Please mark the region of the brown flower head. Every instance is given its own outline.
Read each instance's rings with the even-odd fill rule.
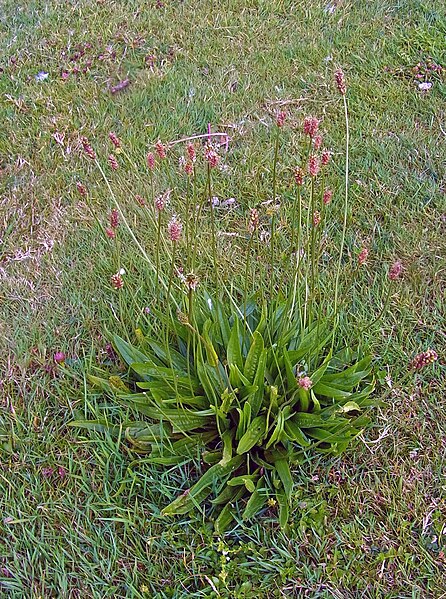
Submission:
[[[303,127],[304,133],[313,139],[317,133],[320,121],[315,117],[311,116],[307,116],[304,120],[304,125]]]
[[[326,205],[330,204],[333,196],[333,192],[331,189],[327,188],[324,190],[323,197],[323,203]]]
[[[95,160],[96,156],[96,155],[94,151],[87,138],[83,136],[82,141],[82,143],[83,149],[85,153],[91,160]]]
[[[113,288],[117,290],[121,289],[124,285],[124,282],[121,274],[119,272],[111,276],[111,284]]]
[[[301,186],[303,183],[304,176],[304,172],[302,168],[300,167],[296,167],[294,170],[294,178],[297,185]]]
[[[320,163],[318,157],[315,155],[310,155],[309,159],[308,160],[308,171],[311,177],[315,177],[318,175],[320,168]]]
[[[399,278],[402,272],[403,268],[401,261],[398,260],[393,264],[389,270],[388,276],[390,280],[395,280]]]
[[[155,157],[153,153],[151,152],[149,152],[146,157],[147,166],[151,172],[154,169],[155,165]]]
[[[369,252],[369,250],[368,249],[364,247],[361,251],[358,256],[358,263],[359,265],[363,265],[367,260]]]
[[[87,195],[87,190],[85,186],[80,182],[78,181],[76,184],[76,186],[77,190],[82,197],[86,197]]]
[[[205,159],[208,163],[211,168],[215,168],[218,165],[219,161],[219,156],[218,154],[212,146],[212,145],[208,144],[205,148],[204,155]]]
[[[313,216],[313,225],[316,227],[320,224],[321,220],[321,215],[319,211],[314,211]]]
[[[113,154],[110,154],[108,158],[108,161],[111,167],[114,171],[118,170],[118,166],[119,168],[118,162],[116,158]]]
[[[111,210],[109,222],[110,220],[110,226],[114,229],[116,229],[118,227],[119,223],[119,214],[117,209],[115,208]]]
[[[199,283],[199,278],[196,274],[192,273],[189,273],[185,275],[184,281],[186,285],[189,290],[195,291]]]
[[[196,159],[196,152],[194,144],[190,142],[190,143],[187,144],[186,151],[190,162],[195,163]]]
[[[283,111],[281,111],[277,113],[276,118],[276,123],[279,128],[283,127],[284,123],[286,119],[286,113]]]
[[[409,366],[411,370],[412,369],[419,370],[424,367],[436,361],[438,357],[437,353],[432,349],[429,349],[417,355],[411,362]]]
[[[109,135],[109,137],[114,146],[118,149],[121,148],[121,143],[119,139],[115,133],[114,132],[110,132]]]
[[[332,153],[329,150],[325,149],[324,149],[321,156],[321,162],[323,166],[326,166],[329,162],[331,158]]]
[[[314,137],[313,142],[313,144],[315,151],[318,151],[320,148],[322,144],[323,140],[322,135],[318,134]]]
[[[165,159],[167,154],[167,148],[158,138],[158,140],[155,145],[155,149],[160,159]]]
[[[346,94],[346,84],[344,72],[340,69],[338,69],[335,73],[335,82],[338,89],[342,96]]]
[[[248,231],[252,234],[258,229],[259,223],[259,213],[257,209],[256,208],[252,208],[249,214]]]
[[[178,242],[181,238],[182,230],[182,225],[175,214],[171,219],[168,224],[168,235],[170,240],[174,243]]]

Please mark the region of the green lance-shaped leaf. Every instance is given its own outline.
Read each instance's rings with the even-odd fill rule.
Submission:
[[[120,337],[118,335],[114,335],[113,339],[114,345],[119,354],[122,358],[129,366],[133,363],[137,362],[137,363],[150,361],[150,358],[135,347],[129,343],[125,341]]]
[[[211,467],[199,480],[196,484],[192,486],[189,490],[181,495],[161,511],[163,515],[171,516],[177,514],[184,514],[189,512],[197,502],[203,501],[212,491],[212,484],[217,481],[221,481],[224,478],[229,475],[240,466],[243,461],[243,456],[236,456],[224,465],[220,462]]]
[[[217,299],[213,298],[215,299],[211,299],[211,304],[209,304],[213,306],[214,311],[213,313],[214,319],[219,325],[221,334],[221,338],[224,346],[227,347],[230,339],[231,331],[228,318],[227,317],[221,302]]]
[[[332,386],[327,385],[321,382],[317,382],[312,389],[318,395],[327,397],[335,399],[342,399],[351,397],[351,393],[337,388]]]
[[[266,450],[272,445],[282,440],[283,438],[284,428],[286,420],[290,417],[290,406],[286,405],[283,409],[279,410],[277,417],[277,421],[276,426],[273,431],[266,445]]]
[[[230,526],[235,519],[236,507],[236,501],[241,498],[244,494],[244,489],[231,488],[231,490],[233,493],[231,498],[227,501],[216,520],[214,526],[215,533],[220,535],[227,531]]]
[[[290,440],[295,443],[302,447],[310,447],[311,443],[299,426],[290,419],[285,422],[285,426],[284,430]]]
[[[238,318],[235,318],[230,337],[229,342],[227,346],[227,361],[229,366],[236,366],[239,371],[243,373],[244,366],[243,359],[241,351],[240,336],[239,331],[239,322]]]
[[[289,517],[289,502],[285,493],[279,491],[275,494],[279,504],[279,522],[282,529],[285,529],[288,523]]]
[[[330,430],[319,428],[312,428],[307,431],[307,435],[318,440],[332,444],[342,443],[346,443],[352,439],[353,435],[351,430],[347,431],[344,435],[334,432],[330,432]]]
[[[288,352],[284,347],[282,352],[285,368],[287,383],[288,391],[294,391],[298,385],[296,377],[293,371],[293,369]]]
[[[265,434],[266,430],[266,416],[259,416],[254,418],[244,434],[240,440],[237,449],[237,454],[242,454],[247,452],[253,447],[258,444]]]
[[[187,372],[187,361],[185,357],[171,347],[167,352],[165,347],[158,343],[152,340],[149,340],[149,344],[151,348],[155,354],[166,366],[174,368],[178,371]]]
[[[258,470],[252,474],[246,474],[240,475],[229,480],[227,484],[232,487],[245,486],[248,491],[252,493],[255,489],[255,483],[259,480],[259,475]]]
[[[209,319],[204,322],[202,336],[205,343],[205,348],[207,357],[207,361],[210,366],[217,368],[219,363],[218,355],[214,347],[210,336],[210,332],[212,324],[212,321]]]
[[[257,387],[257,389],[252,395],[249,401],[251,408],[251,417],[253,418],[257,416],[262,404],[264,398],[265,388],[265,375],[267,356],[267,350],[264,348],[260,355],[254,380],[254,387]]]
[[[262,335],[258,331],[254,331],[252,338],[252,342],[246,359],[243,373],[246,378],[253,384],[259,363],[260,358],[262,354],[264,347],[264,343]]]
[[[264,506],[268,498],[266,493],[264,491],[264,477],[261,477],[258,481],[255,490],[251,495],[243,512],[242,516],[243,520],[249,520],[259,512]]]
[[[293,487],[293,481],[288,462],[287,458],[285,456],[281,456],[274,459],[274,463],[278,474],[283,486],[288,501],[290,501]],[[276,455],[276,452],[273,453]]]
[[[329,427],[338,424],[340,420],[336,420],[333,415],[329,415],[328,417],[324,417],[319,414],[314,414],[303,412],[297,412],[292,417],[289,422],[301,428],[306,429],[316,427]]]
[[[364,378],[370,374],[371,370],[370,365],[373,356],[367,355],[359,361],[342,371],[326,373],[323,378],[323,381],[327,383],[333,382],[341,382],[347,384],[358,379],[357,375],[365,375],[360,378]]]

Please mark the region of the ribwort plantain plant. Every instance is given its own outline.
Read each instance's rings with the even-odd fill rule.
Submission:
[[[215,141],[221,134],[210,134],[179,140],[188,146],[179,163],[193,184],[187,183],[187,198],[182,209],[169,173],[169,191],[157,196],[154,189],[155,157],[165,165],[176,143],[169,147],[158,140],[147,158],[153,209],[149,215],[156,239],[154,260],[132,230],[105,171],[87,140],[82,143],[87,157],[96,162],[115,204],[116,216],[129,233],[155,277],[152,319],[160,326],[151,328],[146,336],[139,329],[135,345],[114,334],[113,345],[128,368],[124,376],[90,376],[90,382],[117,402],[139,414],[138,419],[112,424],[103,419],[74,421],[71,425],[93,429],[123,430],[130,448],[154,464],[171,467],[195,460],[198,454],[206,469],[199,479],[162,510],[163,515],[171,516],[205,508],[219,533],[227,529],[238,514],[247,521],[268,505],[278,505],[280,525],[287,526],[293,486],[292,466],[314,452],[340,455],[367,425],[375,387],[371,355],[340,345],[338,337],[340,278],[344,257],[348,204],[348,112],[344,74],[336,72],[336,84],[343,99],[347,132],[345,186],[341,238],[332,301],[323,302],[320,269],[323,233],[334,193],[324,185],[332,153],[323,147],[317,117],[307,117],[304,122],[305,146],[285,186],[294,188],[291,208],[285,200],[278,173],[285,112],[276,114],[270,196],[249,209],[244,217],[245,260],[242,281],[229,287],[219,277],[219,255],[216,214],[212,192],[220,159]],[[200,266],[198,247],[203,222],[210,224],[211,233],[203,247],[210,247],[209,272],[202,285],[194,271],[182,275],[178,261],[193,269]],[[175,211],[167,226],[168,235],[162,235],[167,198],[172,194]],[[196,145],[203,138],[204,144],[200,162]],[[123,149],[120,155],[131,163]],[[182,221],[185,225],[185,240],[182,236]],[[389,293],[379,316],[387,306]],[[266,248],[262,253],[260,238]]]

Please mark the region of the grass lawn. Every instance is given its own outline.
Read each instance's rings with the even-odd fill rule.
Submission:
[[[315,1],[261,0],[192,1],[32,0],[21,2],[2,0],[0,18],[0,597],[127,598],[232,597],[446,598],[446,516],[444,467],[446,456],[445,308],[446,272],[446,73],[429,72],[424,79],[434,84],[428,91],[420,90],[412,67],[432,60],[446,68],[446,14],[442,0]],[[237,208],[217,213],[222,272],[241,278],[243,262],[236,239],[227,234],[239,230],[247,208],[268,199],[272,114],[283,107],[296,124],[307,114],[322,116],[326,143],[334,152],[330,183],[334,189],[332,243],[338,247],[341,230],[345,131],[340,98],[333,92],[332,73],[341,64],[348,77],[351,126],[350,202],[345,256],[353,262],[364,245],[371,250],[367,266],[342,283],[352,305],[340,328],[348,342],[361,328],[382,369],[388,369],[386,405],[375,412],[374,424],[341,459],[316,456],[296,469],[290,530],[281,532],[273,509],[253,523],[237,525],[225,538],[214,537],[206,519],[196,515],[166,521],[159,512],[197,474],[188,470],[129,464],[134,460],[124,442],[103,434],[90,434],[65,426],[77,415],[95,413],[105,399],[89,391],[83,376],[95,366],[109,366],[108,331],[132,338],[135,327],[150,326],[143,309],[153,301],[153,283],[129,236],[124,240],[121,255],[128,283],[119,297],[108,284],[117,264],[101,228],[113,203],[97,168],[82,155],[80,136],[87,136],[105,165],[110,148],[109,131],[116,131],[136,167],[124,160],[118,172],[106,171],[146,250],[151,254],[155,236],[134,196],[150,197],[150,184],[143,158],[157,138],[169,141],[206,131],[208,123],[232,136],[227,162],[232,174],[219,177],[215,192],[221,199],[236,197]],[[404,276],[391,296],[389,312],[371,329],[366,325],[381,310],[386,265],[398,258],[404,263]],[[400,383],[413,356],[430,346],[438,352],[438,363]],[[53,354],[60,349],[67,355],[66,371],[54,365]],[[80,180],[90,189],[88,206],[75,187]],[[280,175],[295,163],[292,152],[282,157]],[[161,193],[171,182],[160,177],[155,190]],[[129,86],[113,94],[113,87],[128,78]],[[204,245],[200,257],[204,273],[208,258]]]

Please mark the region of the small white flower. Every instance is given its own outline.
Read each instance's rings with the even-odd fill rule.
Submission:
[[[433,84],[430,82],[423,82],[418,84],[418,87],[420,91],[429,91],[432,87]]]
[[[213,308],[213,306],[211,298],[208,298],[207,301],[209,309],[212,310]]]
[[[126,274],[125,273],[125,269],[123,268],[122,268],[119,270],[119,274],[122,275]]]

